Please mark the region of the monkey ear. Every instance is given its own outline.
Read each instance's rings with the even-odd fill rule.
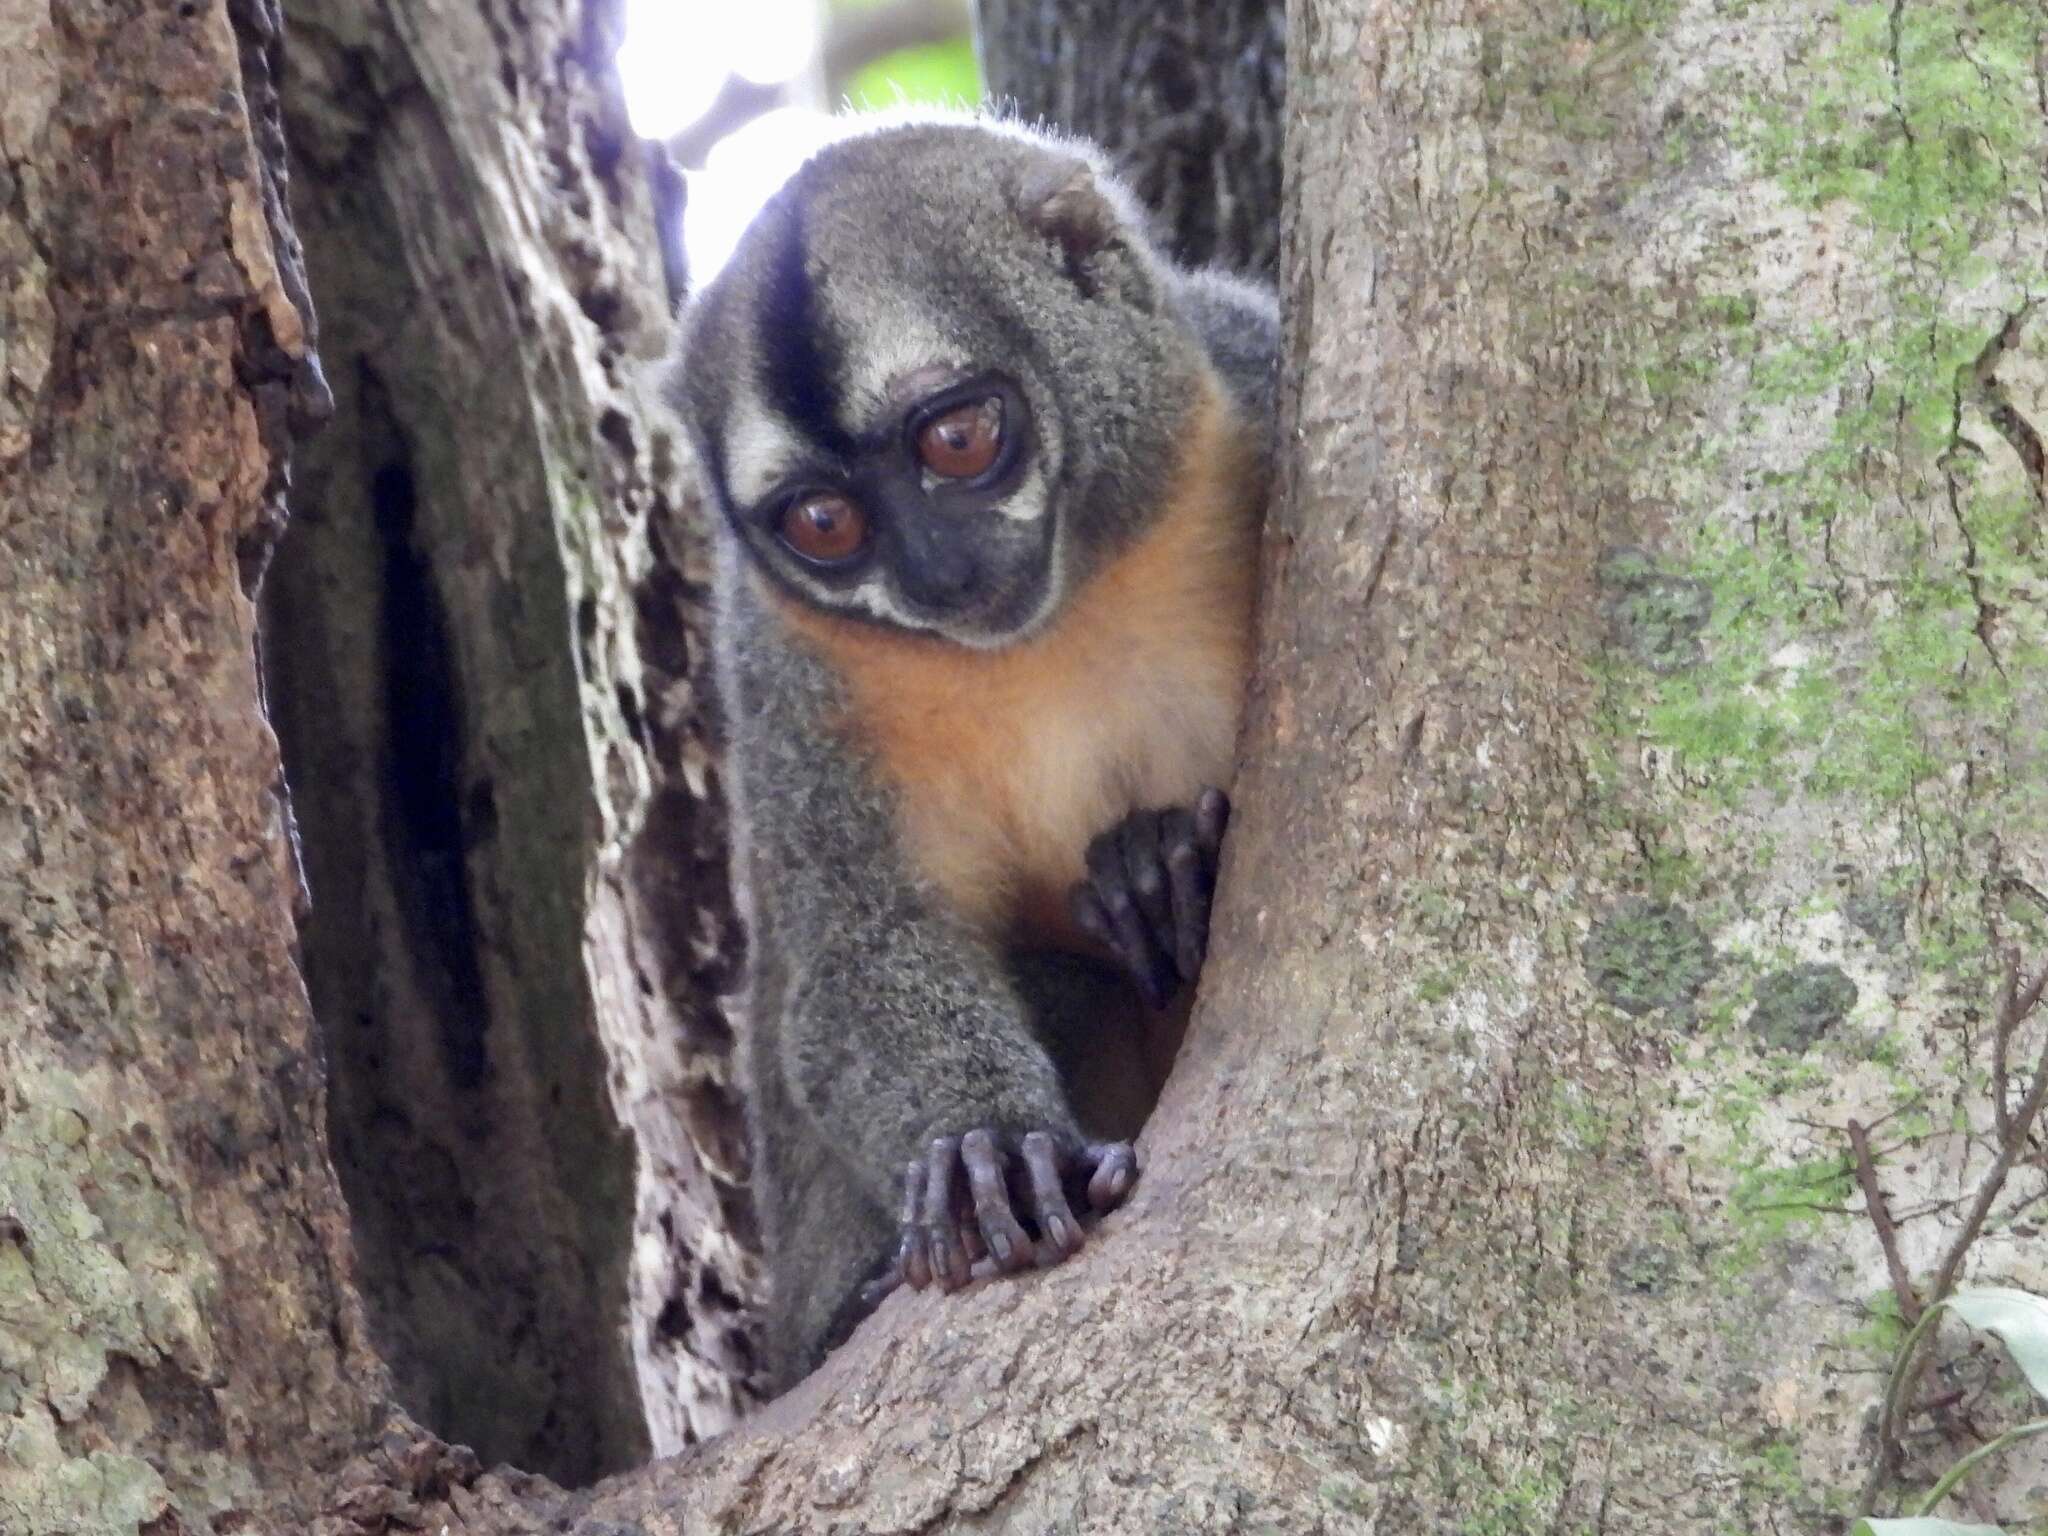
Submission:
[[[1026,226],[1060,246],[1070,275],[1087,292],[1094,292],[1093,259],[1123,242],[1122,222],[1115,205],[1098,184],[1091,168],[1083,161],[1062,156],[1041,161],[1026,172],[1018,188],[1017,209]]]

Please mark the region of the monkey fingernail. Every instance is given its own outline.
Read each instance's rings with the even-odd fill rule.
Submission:
[[[899,1266],[904,1282],[914,1290],[923,1290],[931,1281],[931,1272],[921,1248],[906,1247],[899,1261]]]
[[[934,1238],[929,1247],[929,1261],[933,1276],[941,1291],[950,1293],[965,1283],[965,1267],[960,1254],[948,1243]]]

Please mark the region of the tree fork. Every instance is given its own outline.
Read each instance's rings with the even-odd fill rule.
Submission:
[[[215,264],[234,205],[214,173],[247,138],[214,109],[233,41],[70,5],[0,64],[0,137],[15,181],[33,142],[36,197],[0,187],[0,251],[51,280],[0,289],[10,323],[0,582],[0,840],[25,889],[0,881],[0,1274],[54,1298],[0,1319],[0,1413],[12,1414],[0,1509],[111,1532],[241,1510],[244,1529],[375,1531],[952,1529],[1839,1529],[1867,1472],[1885,1347],[1867,1342],[1888,1272],[1832,1126],[1901,1112],[1872,1154],[1907,1272],[1926,1273],[1972,1225],[1959,1270],[2043,1290],[2036,1163],[2016,1153],[1979,1214],[1996,1131],[1989,1058],[2031,1064],[2041,1046],[1982,1027],[1985,932],[2038,957],[2040,914],[1996,894],[1995,861],[2042,885],[2043,609],[2030,468],[1975,398],[1961,403],[1981,464],[1947,464],[1961,368],[2045,285],[2033,72],[2048,21],[2030,4],[1900,7],[1878,18],[1817,3],[1408,7],[1383,0],[1300,0],[1291,19],[1284,474],[1267,542],[1260,663],[1208,978],[1133,1199],[1071,1265],[944,1299],[895,1296],[808,1383],[710,1445],[574,1495],[474,1464],[399,1426],[356,1459],[382,1398],[338,1269],[339,1207],[319,1156],[308,1026],[289,965],[290,878],[235,546],[260,520],[270,465],[235,354],[257,282]],[[2019,1520],[2029,1472],[1956,1490],[1969,1518]],[[2039,420],[2033,326],[1999,362],[2013,408]],[[169,83],[185,112],[153,104],[146,158],[124,126]],[[227,318],[184,297],[188,267],[226,295]]]

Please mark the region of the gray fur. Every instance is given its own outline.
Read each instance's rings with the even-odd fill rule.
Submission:
[[[1185,320],[1204,341],[1208,354],[1233,396],[1245,405],[1248,419],[1267,425],[1273,418],[1280,322],[1277,300],[1271,290],[1225,272],[1213,269],[1175,275],[1175,300]]]
[[[787,632],[763,596],[764,579],[822,605],[887,623],[782,551],[756,508],[733,500],[735,423],[768,419],[817,467],[876,429],[851,394],[864,364],[908,335],[938,338],[952,362],[1004,368],[1029,400],[1051,513],[997,533],[1015,543],[995,581],[1022,586],[1007,610],[913,620],[964,645],[1002,645],[1051,620],[1063,598],[1138,533],[1158,507],[1208,358],[1257,422],[1269,412],[1278,329],[1271,296],[1227,277],[1174,270],[1144,240],[1140,216],[1090,148],[1003,124],[951,119],[906,123],[847,139],[820,153],[769,204],[728,265],[689,307],[671,389],[723,514],[717,571],[719,684],[729,727],[736,881],[752,944],[745,1014],[757,1191],[770,1267],[769,1376],[778,1389],[808,1370],[857,1317],[856,1293],[891,1262],[903,1167],[935,1137],[977,1128],[1083,1136],[1063,1075],[1076,1043],[1042,1027],[1103,987],[1084,962],[1005,954],[943,910],[906,862],[886,787],[838,729],[847,702],[836,674]],[[792,226],[799,229],[816,354],[771,356],[761,316]],[[777,366],[788,379],[824,375],[832,421],[806,424],[773,399]],[[986,541],[995,518],[979,518],[973,536]]]

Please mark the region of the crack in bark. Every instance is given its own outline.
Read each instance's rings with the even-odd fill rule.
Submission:
[[[942,1520],[955,1515],[984,1516],[1001,1505],[1016,1498],[1043,1465],[1080,1437],[1095,1430],[1097,1421],[1093,1416],[1084,1416],[1052,1436],[1021,1460],[979,1500],[964,1498],[956,1502],[949,1499],[947,1508],[937,1519]]]
[[[2048,450],[2038,429],[2013,403],[1997,373],[2000,363],[2018,344],[2037,302],[2031,299],[2007,317],[1968,369],[1971,396],[1986,412],[1992,424],[2017,455],[2030,484],[2035,510],[2034,524],[2023,523],[2016,538],[2017,552],[2023,557],[2031,554],[2037,525],[2048,523]]]
[[[2000,606],[1987,600],[1980,571],[1977,542],[1962,508],[1955,456],[1966,446],[1981,453],[1962,433],[1965,404],[1978,405],[2018,457],[2031,488],[2035,509],[2034,520],[2022,522],[2015,536],[2015,552],[2023,558],[2032,553],[2037,527],[2048,522],[2048,448],[2032,422],[2013,404],[1997,374],[2001,361],[2019,342],[2037,301],[2031,299],[2011,313],[1970,363],[1958,368],[1954,382],[1949,442],[1940,459],[1948,510],[1965,546],[1964,574],[1978,616],[1973,630],[2002,676],[2005,670],[1994,641]]]
[[[1973,630],[1997,670],[2003,677],[2005,670],[1994,641],[1995,627],[2000,609],[1986,599],[1979,564],[1979,553],[1975,537],[1962,508],[1959,480],[1956,470],[1956,456],[1967,441],[1962,432],[1964,403],[1969,392],[1960,369],[1952,393],[1949,441],[1937,462],[1943,477],[1946,504],[1951,518],[1964,544],[1963,572],[1977,615]]]

